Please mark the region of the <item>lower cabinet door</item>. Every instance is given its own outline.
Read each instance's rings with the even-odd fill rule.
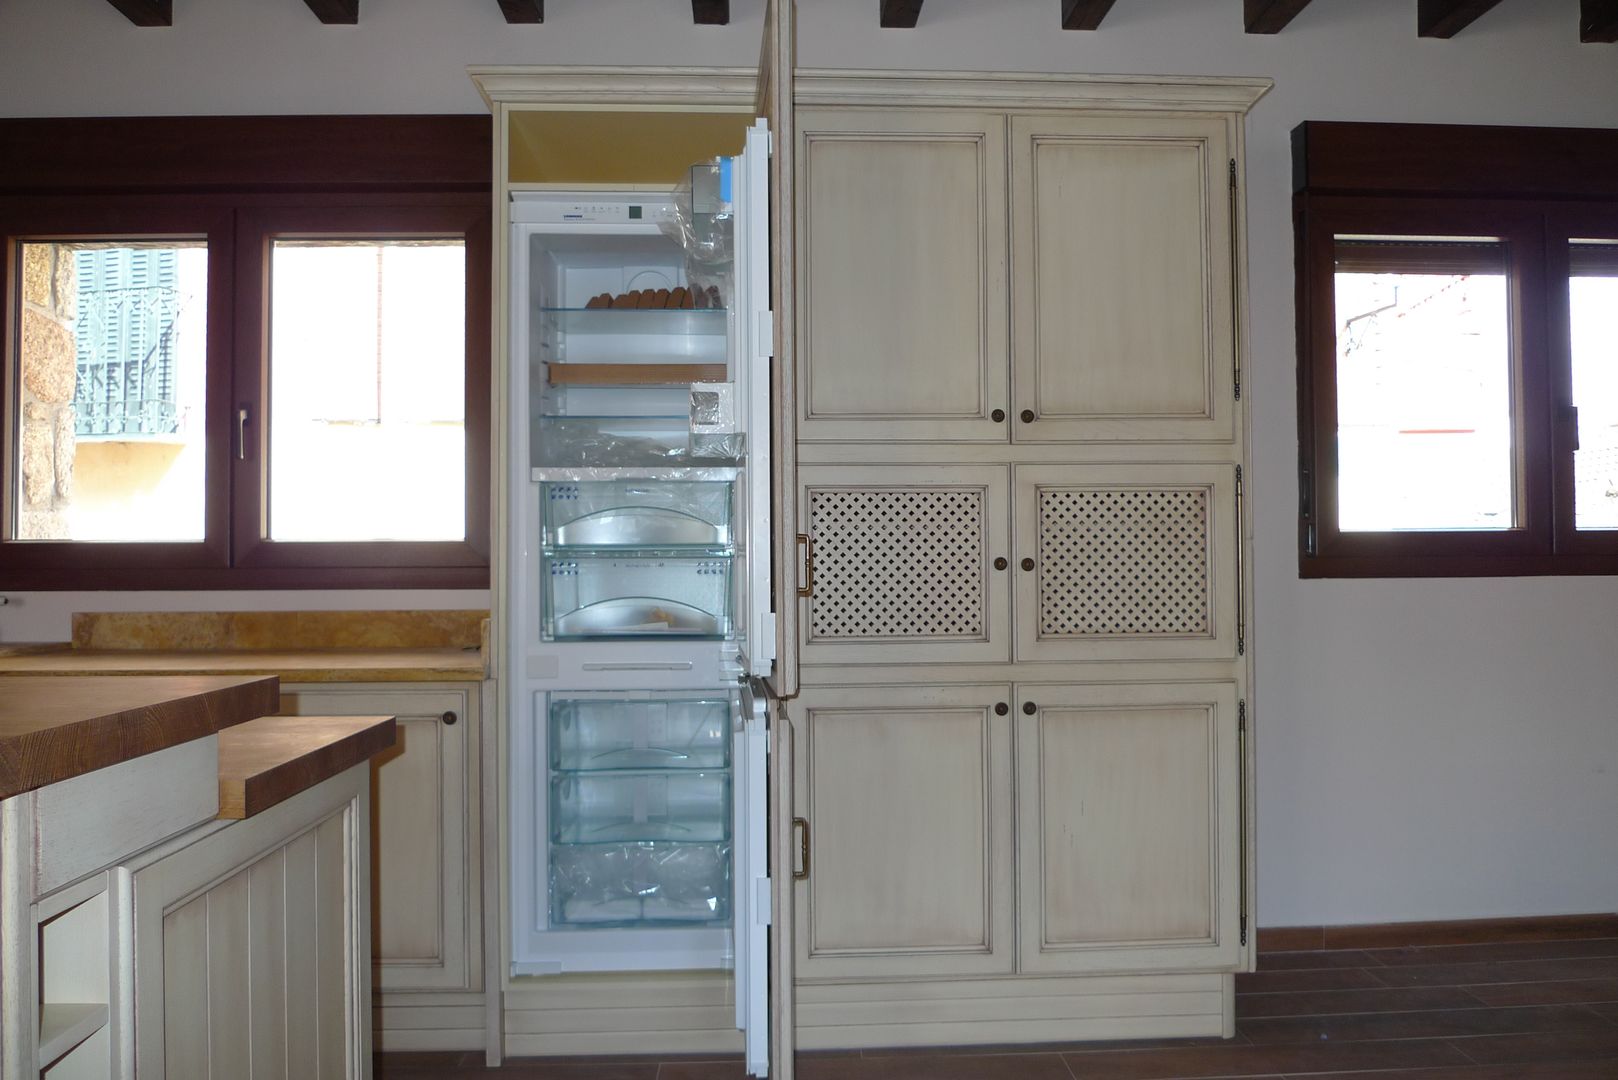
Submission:
[[[1013,910],[1010,686],[1003,685],[807,689],[792,704],[796,738],[798,814],[807,829],[807,875],[798,882],[795,923],[799,978],[936,976],[1010,973],[1013,969]]]
[[[295,715],[395,715],[399,736],[396,746],[372,760],[372,942],[375,986],[378,991],[451,991],[481,989],[480,887],[476,767],[479,694],[475,687],[355,685],[345,686],[286,686],[282,693],[282,712]]]
[[[371,1074],[371,1010],[366,918],[368,807],[362,791],[365,773],[357,767],[244,821],[200,829],[196,841],[132,865],[135,1076],[193,1080],[358,1080]]]
[[[1237,696],[1234,682],[1017,686],[1020,970],[1032,973],[1234,969],[1239,959],[1240,879]]]

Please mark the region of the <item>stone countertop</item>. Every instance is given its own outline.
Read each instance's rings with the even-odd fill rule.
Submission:
[[[0,676],[173,675],[276,675],[285,683],[366,682],[480,682],[485,676],[485,660],[477,648],[376,648],[259,649],[230,651],[196,650],[112,650],[66,648],[0,656]]]
[[[71,676],[49,679],[0,675],[0,798],[6,798],[219,732],[224,729],[277,712],[281,704],[276,678],[209,675],[147,675],[123,679]]]

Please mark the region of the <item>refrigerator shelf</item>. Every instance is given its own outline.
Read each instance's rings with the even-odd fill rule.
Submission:
[[[549,760],[553,772],[640,771],[651,769],[694,770],[723,770],[730,766],[730,735],[732,702],[727,696],[641,699],[578,698],[557,696],[549,704]]]
[[[552,775],[550,787],[551,840],[556,844],[588,844],[670,841],[685,843],[722,842],[731,838],[730,775],[723,771],[704,772],[670,770],[633,773],[565,773]]]
[[[667,546],[729,549],[734,488],[730,481],[656,480],[619,479],[544,483],[541,495],[542,537],[546,547],[614,548],[627,547],[650,549]]]
[[[727,331],[729,311],[723,308],[576,308],[547,307],[539,309],[546,327],[571,336],[612,335],[646,335],[664,337],[724,336]]]
[[[546,365],[546,379],[552,385],[611,386],[675,386],[699,382],[724,382],[728,375],[724,363],[679,363],[622,361],[624,362],[552,363]]]
[[[722,922],[729,919],[731,904],[731,855],[729,842],[694,844],[655,842],[651,843],[557,844],[551,846],[550,909],[552,925],[596,928]]]

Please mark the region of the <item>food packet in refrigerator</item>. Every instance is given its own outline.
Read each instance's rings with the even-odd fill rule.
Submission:
[[[694,459],[714,459],[735,460],[740,458],[744,449],[742,433],[738,429],[733,385],[729,383],[691,383],[690,388],[690,456]]]

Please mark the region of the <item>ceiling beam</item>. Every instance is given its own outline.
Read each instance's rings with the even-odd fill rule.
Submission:
[[[110,0],[111,5],[127,17],[134,25],[143,27],[172,26],[172,0]]]
[[[1581,0],[1580,42],[1593,43],[1609,43],[1618,42],[1618,0]]]
[[[730,0],[692,0],[693,21],[697,25],[728,25],[730,18]]]
[[[544,22],[544,7],[543,0],[498,0],[501,11],[508,24],[536,24]]]
[[[1310,0],[1244,0],[1245,32],[1252,34],[1277,34],[1300,12],[1307,6]]]
[[[305,0],[306,4],[322,23],[333,25],[353,25],[359,22],[359,0]]]
[[[914,28],[917,24],[924,0],[881,0],[880,11],[880,26],[884,28]]]
[[[1113,5],[1114,0],[1063,0],[1062,11],[1062,27],[1068,30],[1096,30]]]
[[[1418,35],[1422,37],[1448,39],[1452,37],[1499,3],[1501,0],[1418,0]]]

